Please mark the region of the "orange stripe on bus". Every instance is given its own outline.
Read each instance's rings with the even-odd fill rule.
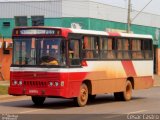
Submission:
[[[133,65],[132,61],[122,61],[122,64],[125,71],[128,77],[129,76],[137,76],[136,72]]]

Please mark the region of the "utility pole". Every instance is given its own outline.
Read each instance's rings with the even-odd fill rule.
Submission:
[[[127,24],[127,33],[130,33],[131,27],[131,20],[130,16],[131,10],[131,0],[128,0],[128,11]]]

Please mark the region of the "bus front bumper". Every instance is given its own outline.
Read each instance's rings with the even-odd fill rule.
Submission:
[[[8,92],[10,95],[20,96],[22,95],[33,96],[37,96],[52,97],[52,96],[55,97],[53,96],[58,97],[65,97],[65,93],[64,89],[60,88],[29,88],[15,87],[9,87]]]

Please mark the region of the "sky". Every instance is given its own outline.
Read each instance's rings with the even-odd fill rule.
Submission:
[[[159,4],[160,6],[160,0],[152,0],[152,1],[150,0],[131,0],[132,6],[132,10],[136,10],[140,11],[151,1],[151,2],[144,10],[144,12],[146,12],[160,15],[160,9]],[[108,4],[121,7],[126,8],[127,8],[128,4],[128,0],[95,0],[93,1],[97,1]]]
[[[154,14],[156,14],[160,15],[160,9],[159,4],[160,6],[160,0],[153,0],[152,1],[143,11],[146,12]],[[122,8],[127,8],[128,2],[127,4],[128,0],[91,0],[94,1],[99,2],[112,5],[115,6],[124,7]],[[132,0],[131,0],[132,4],[132,9],[133,11],[136,10],[140,11],[141,10],[152,0]],[[1,1],[33,1],[31,0],[0,0]],[[37,0],[32,0],[35,1],[39,1]]]

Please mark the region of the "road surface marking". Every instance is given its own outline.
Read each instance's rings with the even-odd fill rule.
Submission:
[[[20,114],[30,113],[39,111],[46,110],[44,109],[35,109],[37,110],[32,110],[20,112]]]
[[[127,113],[128,114],[133,114],[140,113],[148,111],[149,110],[138,110],[140,111],[136,111]]]

